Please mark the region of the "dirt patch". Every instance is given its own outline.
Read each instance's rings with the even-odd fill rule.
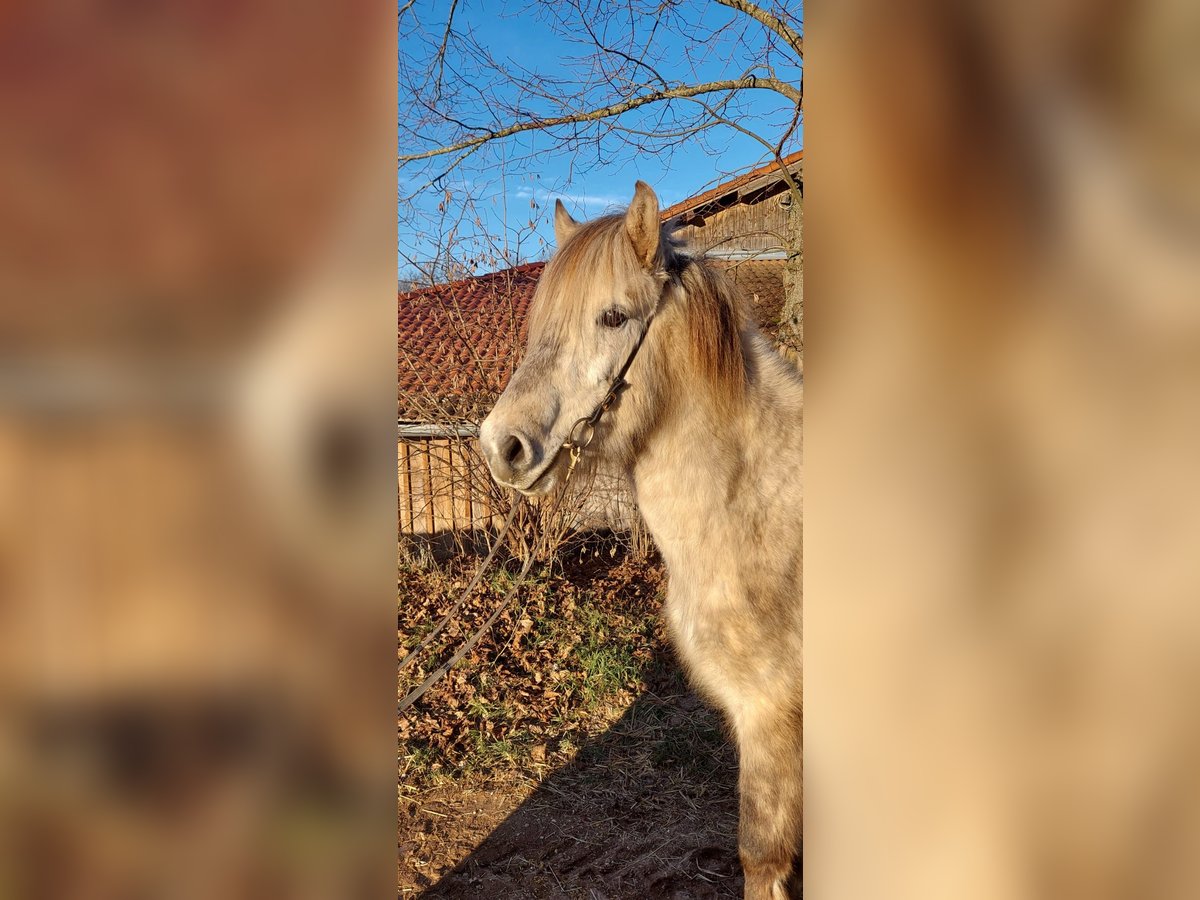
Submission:
[[[399,876],[398,891],[399,896],[414,896],[435,883],[483,842],[537,786],[515,780],[505,785],[498,779],[479,778],[475,784],[449,783],[421,791],[401,792],[398,821]]]
[[[576,898],[618,900],[741,898],[742,882],[736,854],[736,760],[715,716],[690,693],[663,697],[648,693],[636,701],[611,729],[583,748],[575,759],[537,784],[525,779],[481,779],[471,784],[450,784],[412,795],[401,819],[400,895],[430,898]]]

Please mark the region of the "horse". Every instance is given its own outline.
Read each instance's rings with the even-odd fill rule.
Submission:
[[[739,753],[739,850],[747,900],[778,900],[799,895],[802,828],[802,379],[796,367],[779,355],[750,319],[735,288],[717,269],[683,251],[661,219],[657,196],[640,180],[627,210],[580,224],[558,200],[555,211],[556,249],[537,285],[528,316],[528,341],[523,360],[480,428],[480,448],[497,483],[530,496],[546,495],[569,479],[576,465],[614,467],[628,473],[641,514],[664,560],[669,578],[664,613],[671,640],[695,688],[724,713]]]

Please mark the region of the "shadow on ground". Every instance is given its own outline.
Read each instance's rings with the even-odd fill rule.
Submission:
[[[477,898],[623,900],[704,900],[742,897],[742,879],[737,857],[736,757],[717,715],[691,692],[665,689],[660,693],[643,693],[611,728],[584,746],[572,762],[551,774],[464,859],[419,896],[429,900]]]

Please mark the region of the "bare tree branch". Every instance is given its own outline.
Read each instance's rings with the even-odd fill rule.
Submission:
[[[438,73],[435,80],[436,93],[439,97],[444,79],[446,53],[453,30],[454,18],[458,4],[458,0],[452,0],[448,14],[441,44],[436,55]]]
[[[798,104],[802,98],[800,92],[790,84],[775,78],[761,78],[751,75],[735,80],[716,81],[656,91],[592,110],[555,117],[535,119],[515,124],[445,146],[422,152],[398,156],[398,162],[408,162],[431,158],[479,146],[487,142],[523,132],[543,130],[569,124],[577,124],[607,119],[649,104],[674,99],[689,98],[711,93],[736,90],[756,89],[771,90]]]
[[[742,13],[754,19],[784,39],[795,52],[798,57],[803,61],[803,40],[802,36],[781,19],[773,14],[746,0],[715,0],[720,4]]]

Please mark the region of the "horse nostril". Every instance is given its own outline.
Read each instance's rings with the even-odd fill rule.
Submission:
[[[525,448],[523,443],[517,435],[509,435],[505,440],[502,449],[502,456],[505,462],[511,467],[516,467],[525,455]]]
[[[542,459],[542,447],[539,440],[518,427],[493,428],[486,423],[481,434],[481,448],[493,475],[500,483],[509,484],[517,482],[539,464]]]

